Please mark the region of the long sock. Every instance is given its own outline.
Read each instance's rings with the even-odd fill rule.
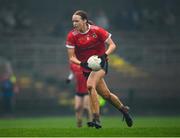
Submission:
[[[107,98],[108,102],[110,102],[116,109],[121,110],[122,106],[123,107],[125,106],[123,104],[117,96],[111,93],[108,99]]]
[[[99,105],[98,96],[96,90],[92,88],[89,93],[90,100],[91,110],[93,114],[99,114]]]
[[[93,120],[100,122],[100,115],[96,113],[93,113]]]

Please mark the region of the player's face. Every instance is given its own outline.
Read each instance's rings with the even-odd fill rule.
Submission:
[[[81,32],[86,24],[86,21],[84,20],[82,20],[81,16],[77,15],[73,15],[72,17],[73,27],[79,31]]]

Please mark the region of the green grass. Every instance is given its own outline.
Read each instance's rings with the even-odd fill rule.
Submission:
[[[101,119],[103,127],[103,128],[98,130],[94,128],[88,128],[85,126],[82,128],[76,128],[75,122],[75,118],[73,117],[50,117],[34,118],[0,119],[0,136],[7,137],[7,136],[26,137],[24,136],[32,137],[36,136],[37,137],[47,137],[51,136],[66,137],[102,137],[127,137],[125,136],[132,137],[148,137],[153,136],[153,137],[157,136],[166,137],[180,136],[180,117],[134,117],[134,125],[132,128],[128,128],[125,123],[126,122],[122,122],[120,117],[116,117],[112,116],[114,117],[104,117]]]

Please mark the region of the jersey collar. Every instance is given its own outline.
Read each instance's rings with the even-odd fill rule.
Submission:
[[[87,31],[82,33],[80,32],[78,33],[82,34],[85,34],[89,32],[91,26],[92,25],[88,24],[88,30]]]

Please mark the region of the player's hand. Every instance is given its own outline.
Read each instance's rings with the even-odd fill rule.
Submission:
[[[72,81],[71,80],[67,78],[65,81],[67,85],[68,84]]]
[[[101,59],[101,63],[100,64],[102,68],[103,68],[106,62],[107,58],[108,55],[106,53],[100,56],[97,57]]]
[[[88,67],[88,63],[86,62],[81,62],[80,65],[82,67],[89,70],[93,70],[92,69]]]

